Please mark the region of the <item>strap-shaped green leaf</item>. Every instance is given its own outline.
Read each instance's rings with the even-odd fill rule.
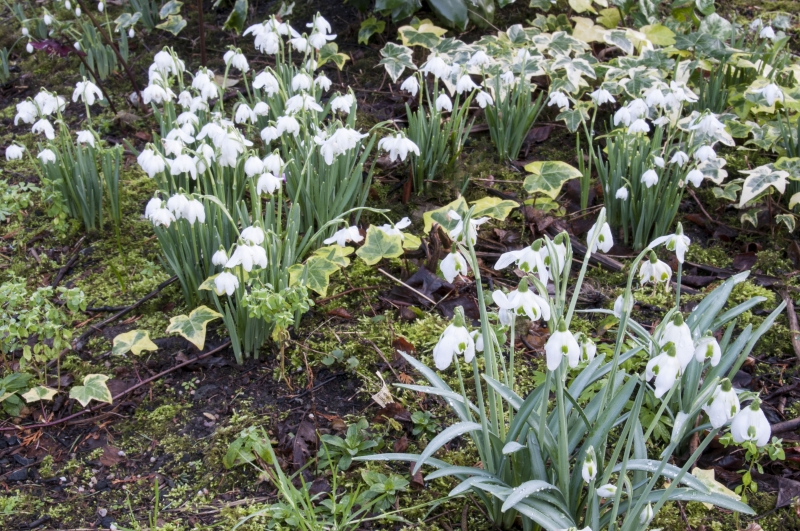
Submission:
[[[462,435],[473,431],[478,432],[482,431],[482,426],[474,422],[460,422],[451,426],[444,430],[431,440],[422,453],[419,461],[417,461],[411,473],[416,474],[427,459],[447,443],[453,439]]]

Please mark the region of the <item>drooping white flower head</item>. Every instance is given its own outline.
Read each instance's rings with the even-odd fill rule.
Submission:
[[[644,134],[649,133],[650,127],[644,119],[639,118],[632,122],[628,129],[628,134]]]
[[[234,68],[243,73],[248,72],[250,68],[247,60],[243,53],[239,49],[233,50],[231,49],[226,52],[223,57],[226,66]]]
[[[280,189],[283,181],[271,173],[267,172],[261,175],[258,180],[256,186],[256,190],[258,194],[263,194],[265,193],[270,195],[274,194],[276,190]]]
[[[591,252],[595,253],[599,248],[603,253],[607,253],[613,246],[613,239],[611,229],[606,221],[601,227],[597,227],[597,222],[592,226],[588,232],[586,238],[587,244],[591,245]],[[595,233],[597,237],[596,241],[592,241],[595,239]]]
[[[546,360],[548,370],[553,371],[559,368],[562,360],[566,357],[571,368],[576,367],[580,360],[580,347],[572,334],[567,329],[566,323],[562,319],[559,323],[556,331],[551,334],[545,345]]]
[[[280,84],[272,73],[265,71],[258,74],[253,81],[253,87],[257,89],[262,89],[271,97],[280,91]]]
[[[592,482],[595,478],[597,474],[597,461],[595,451],[593,446],[590,446],[586,453],[582,467],[582,477],[587,484]]]
[[[35,123],[32,127],[31,131],[35,134],[43,134],[47,139],[51,140],[55,140],[55,132],[53,127],[51,123],[46,118],[42,118]]]
[[[408,78],[401,84],[400,89],[409,93],[413,96],[416,96],[419,90],[419,83],[416,75],[413,75]]]
[[[252,177],[263,172],[264,170],[264,164],[260,158],[256,156],[251,156],[245,161],[244,168],[245,173],[248,177]]]
[[[90,144],[93,148],[95,145],[95,136],[91,131],[87,130],[77,131],[77,142],[80,144]]]
[[[203,204],[194,198],[187,203],[182,212],[181,217],[185,218],[192,226],[197,220],[201,223],[205,223],[205,212]]]
[[[692,170],[688,172],[686,176],[686,180],[692,184],[696,188],[700,187],[704,179],[705,179],[705,175],[700,170],[696,169],[692,169]]]
[[[781,88],[774,83],[770,83],[760,89],[754,91],[754,93],[758,93],[762,95],[766,100],[769,106],[774,105],[776,101],[783,103],[784,101],[784,94]]]
[[[733,419],[740,412],[740,404],[735,390],[733,390],[731,382],[727,378],[722,380],[715,390],[713,395],[709,400],[702,408],[706,413],[713,428],[720,428]]]
[[[449,76],[451,70],[449,66],[442,57],[435,53],[432,53],[428,58],[425,64],[421,67],[420,71],[424,74],[431,74],[436,78],[440,78]]]
[[[467,64],[470,66],[482,66],[489,63],[490,59],[488,55],[482,50],[478,50],[472,55]]]
[[[257,226],[250,226],[242,230],[241,235],[241,239],[250,244],[255,245],[261,245],[265,239],[265,235],[264,230]]]
[[[161,154],[148,147],[148,148],[142,151],[137,158],[137,161],[143,171],[152,179],[155,175],[164,171],[166,167],[166,161],[161,155]]]
[[[252,124],[257,122],[258,117],[254,111],[248,105],[244,103],[239,103],[236,109],[234,121],[238,124],[248,123]]]
[[[221,293],[225,293],[229,296],[233,295],[236,290],[239,286],[239,281],[237,276],[227,271],[222,271],[214,280],[216,290]]]
[[[197,160],[188,154],[182,154],[177,156],[174,160],[169,161],[171,175],[179,175],[182,173],[189,173],[193,180],[197,180]]]
[[[647,363],[645,372],[646,380],[649,381],[655,378],[655,397],[660,398],[666,394],[675,384],[682,373],[682,369],[681,364],[676,354],[675,345],[669,342],[659,355],[653,358]]]
[[[268,144],[279,138],[280,134],[275,126],[268,126],[261,130],[260,135],[263,141]]]
[[[623,186],[618,189],[615,195],[615,198],[624,201],[628,199],[629,195],[629,193],[627,187]]]
[[[477,93],[475,100],[481,108],[485,108],[494,104],[494,100],[488,92],[482,90]]]
[[[656,285],[660,283],[668,283],[671,277],[672,271],[669,265],[657,258],[654,252],[651,251],[649,260],[642,261],[639,272],[639,276],[641,284],[652,283]]]
[[[245,271],[250,272],[255,265],[261,268],[267,267],[267,260],[266,251],[261,245],[251,245],[239,244],[231,257],[225,265],[226,268],[232,268],[241,265]]]
[[[464,73],[458,80],[456,86],[456,91],[458,94],[462,94],[465,92],[470,92],[474,90],[479,89],[478,85],[474,83],[470,76]]]
[[[282,159],[278,153],[272,153],[263,159],[264,169],[274,175],[281,175],[285,166],[285,162]]]
[[[631,124],[632,118],[630,110],[626,107],[622,107],[616,111],[614,115],[613,122],[615,126],[621,125],[627,126]]]
[[[419,147],[412,141],[404,136],[401,132],[396,135],[385,137],[380,140],[378,144],[379,149],[381,149],[389,153],[389,159],[393,162],[397,160],[405,161],[408,153],[413,153],[419,157],[420,153]]]
[[[760,407],[761,400],[755,399],[749,406],[742,409],[736,414],[731,423],[730,432],[735,442],[740,443],[747,441],[751,441],[755,442],[756,446],[761,447],[765,445],[769,442],[771,434],[771,426]]]
[[[580,348],[580,361],[585,362],[592,361],[596,355],[597,348],[594,342],[583,332],[576,332],[574,336]]]
[[[5,152],[6,160],[10,161],[13,160],[18,160],[22,159],[25,148],[22,146],[16,144],[12,144],[7,147]]]
[[[223,266],[228,260],[228,256],[225,249],[221,247],[216,251],[212,257],[212,264],[216,266]]]
[[[167,202],[167,208],[175,215],[176,219],[180,219],[182,216],[190,200],[182,193],[178,193],[170,197]]]
[[[653,249],[662,244],[669,250],[675,252],[677,258],[680,263],[684,263],[685,254],[691,243],[689,237],[684,235],[683,231],[682,224],[678,223],[674,234],[659,237],[652,241],[648,247]]]
[[[312,78],[306,72],[302,72],[297,74],[292,78],[291,82],[292,90],[295,91],[308,90],[311,86],[313,82]]]
[[[700,162],[704,162],[708,160],[716,160],[717,156],[715,151],[712,146],[704,145],[696,150],[694,154],[694,158]]]
[[[675,152],[671,159],[668,161],[672,164],[676,164],[681,168],[688,162],[689,158],[687,154],[680,150]]]
[[[548,106],[556,106],[562,111],[569,108],[570,104],[569,98],[562,92],[558,91],[550,92]]]
[[[602,486],[597,488],[597,495],[603,498],[610,498],[616,496],[617,487],[612,484],[606,484]]]
[[[698,340],[695,346],[695,350],[694,352],[695,358],[700,364],[710,360],[711,366],[715,366],[719,363],[721,356],[721,348],[715,337],[709,333]]]
[[[23,121],[24,123],[31,124],[35,121],[39,113],[39,111],[35,103],[29,100],[18,103],[16,106],[17,113],[14,119],[14,125],[18,125],[19,121]]]
[[[645,98],[645,102],[647,106],[652,107],[662,107],[665,103],[665,98],[663,92],[659,88],[653,87],[646,93]]]
[[[649,188],[658,183],[659,177],[655,170],[649,169],[642,174],[641,178],[641,182],[648,188]]]
[[[56,155],[52,150],[48,149],[43,149],[37,156],[43,164],[53,163],[56,162]]]
[[[103,94],[99,87],[92,82],[87,80],[84,77],[84,81],[80,81],[76,83],[76,87],[73,93],[72,101],[77,102],[79,98],[84,101],[89,105],[93,105],[96,100],[103,100]]]
[[[667,322],[657,340],[657,342],[663,349],[669,343],[673,344],[676,350],[676,354],[681,366],[682,372],[694,358],[694,344],[690,328],[684,321],[681,313],[676,313],[671,320]]]
[[[169,227],[172,222],[176,221],[174,214],[166,208],[159,208],[152,212],[149,219],[151,220],[153,224],[157,226],[160,225],[165,227]]]
[[[332,112],[339,112],[345,115],[349,114],[352,107],[355,102],[355,97],[351,94],[345,94],[347,95],[338,96],[332,99],[330,103],[330,107]]]
[[[608,90],[600,88],[596,90],[590,94],[591,99],[595,102],[596,105],[602,105],[606,103],[615,103],[616,101],[612,94]]]
[[[776,35],[772,27],[768,25],[769,26],[766,26],[760,31],[759,36],[766,39],[773,40],[773,42],[776,38]]]
[[[452,363],[454,357],[460,354],[464,354],[464,359],[468,363],[473,360],[475,352],[475,343],[464,323],[463,310],[458,306],[452,322],[442,333],[433,351],[434,362],[438,370],[442,371],[447,369]]]
[[[622,317],[624,306],[624,296],[620,295],[616,299],[612,310],[615,317],[620,318]]]
[[[349,241],[356,243],[363,241],[363,236],[361,235],[357,226],[351,226],[339,230],[331,237],[324,240],[323,242],[327,245],[335,243],[341,247],[345,247]]]
[[[516,290],[511,291],[508,295],[499,290],[493,292],[492,297],[494,301],[500,309],[509,312],[514,315],[526,315],[531,321],[536,321],[542,318],[547,322],[550,318],[551,313],[549,304],[547,300],[541,297],[529,288],[527,280],[524,277],[520,282]]]
[[[440,112],[444,111],[447,112],[452,112],[453,106],[451,99],[444,92],[438,96],[436,100],[435,105],[436,110]]]
[[[469,267],[465,259],[456,246],[453,246],[453,250],[441,261],[440,268],[446,280],[451,283],[452,283],[458,275],[466,275],[469,271]]]
[[[476,219],[470,219],[469,229],[465,231],[464,222],[460,215],[455,210],[450,210],[447,215],[450,220],[459,220],[456,225],[449,233],[450,238],[458,242],[466,243],[466,239],[468,236],[470,242],[474,245],[477,240],[477,227],[489,220],[489,217],[483,217]]]
[[[300,131],[300,124],[294,117],[290,116],[279,116],[276,122],[276,129],[279,135],[286,133],[290,134],[296,137]]]

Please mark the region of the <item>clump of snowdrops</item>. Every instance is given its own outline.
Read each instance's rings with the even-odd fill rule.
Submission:
[[[765,299],[757,297],[723,312],[733,287],[748,276],[744,272],[722,283],[685,316],[680,310],[680,265],[674,307],[665,314],[652,334],[631,316],[636,285],[654,284],[659,289],[669,289],[672,269],[654,253],[664,245],[682,264],[689,241],[679,226],[675,234],[654,239],[633,262],[624,293],[610,310],[588,310],[615,315],[619,319],[613,343],[600,350],[589,335],[569,331],[589,261],[593,253],[607,252],[614,242],[604,209],[587,236],[588,251],[574,284],[569,276],[573,253],[568,233],[535,241],[531,246],[502,255],[494,268],[516,267],[526,274],[512,292],[494,291],[490,297],[483,289],[474,247],[479,223],[469,212],[449,234],[454,241],[452,255],[456,275],[474,274],[481,323],[474,329],[459,310],[432,351],[436,371],[410,355],[403,355],[425,378],[429,385],[402,385],[398,387],[442,397],[460,421],[437,434],[421,454],[385,454],[357,459],[411,461],[414,474],[426,465],[435,469],[426,476],[427,480],[449,476],[458,480],[451,497],[470,492],[483,503],[487,516],[499,527],[509,529],[521,518],[525,529],[537,525],[550,531],[572,528],[636,530],[645,528],[668,500],[701,501],[750,515],[753,511],[739,500],[713,492],[688,471],[710,442],[730,423],[730,435],[736,443],[767,444],[771,432],[755,394],[732,388],[731,378],[742,365],[758,338],[769,328],[783,307],[779,307],[754,331],[751,324],[734,337],[737,316]],[[516,320],[542,321],[551,332],[545,347],[546,381],[524,397],[517,394],[515,335]],[[444,444],[462,435],[469,435],[481,458],[479,467],[454,466],[433,456]],[[647,448],[658,422],[667,415],[674,427],[667,447],[657,454]],[[683,467],[670,464],[671,458],[697,432],[701,442]],[[642,402],[650,396],[661,402],[657,412],[649,417],[642,415]],[[459,385],[452,390],[436,372],[455,369]],[[632,373],[625,362],[637,358],[647,358],[645,369]],[[588,390],[599,382],[599,393]],[[442,262],[442,272],[454,269]],[[469,380],[462,373],[472,370]]]

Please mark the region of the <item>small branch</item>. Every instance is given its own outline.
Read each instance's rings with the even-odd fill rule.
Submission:
[[[393,276],[382,269],[378,267],[377,271],[392,280],[405,287],[426,300],[435,305],[436,301],[433,300],[429,297],[417,290],[407,284],[401,280]]]
[[[377,286],[371,286],[354,288],[348,289],[344,291],[325,298],[319,299],[313,302],[317,305],[326,303],[332,300],[352,293],[377,289],[384,289],[388,286],[379,285]]]
[[[771,427],[773,433],[779,433],[784,432],[793,431],[800,428],[800,417],[794,419],[774,424]]]
[[[786,305],[786,310],[788,318],[790,331],[791,331],[791,342],[796,356],[800,359],[800,327],[798,324],[798,319],[794,307],[794,302],[787,290],[780,290],[779,293]]]
[[[56,276],[51,285],[54,290],[60,283],[63,279],[67,272],[72,268],[79,258],[79,252],[82,247],[82,244],[85,238],[83,235],[73,248],[71,255],[66,264],[61,268],[59,270]]]

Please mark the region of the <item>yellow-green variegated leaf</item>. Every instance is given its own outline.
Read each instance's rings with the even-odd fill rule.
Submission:
[[[289,268],[290,280],[290,285],[296,285],[302,283],[309,289],[313,290],[321,296],[325,296],[330,282],[330,276],[341,268],[339,265],[319,255],[313,255],[303,264],[295,264]]]
[[[159,349],[151,340],[149,336],[149,332],[145,330],[134,330],[118,335],[113,339],[112,355],[123,355],[130,351],[137,356],[143,351],[155,351]]]
[[[584,17],[572,17],[572,20],[576,23],[572,33],[572,36],[586,43],[597,42],[603,42],[603,37],[605,33],[606,29],[602,26],[595,24],[590,18]]]
[[[408,250],[414,250],[418,249],[421,245],[421,239],[413,234],[404,233],[403,238],[403,249]]]
[[[523,184],[526,191],[531,194],[540,193],[554,199],[558,196],[564,183],[572,179],[583,176],[579,170],[564,162],[560,161],[534,161],[523,168],[530,173],[526,178]]]
[[[769,164],[746,171],[739,172],[748,175],[744,182],[740,199],[739,208],[744,207],[748,202],[767,190],[771,187],[784,194],[789,173],[783,170],[777,170],[773,165]]]
[[[421,46],[428,49],[434,48],[441,38],[447,31],[446,29],[436,26],[428,19],[424,19],[416,26],[408,25],[398,28],[398,33],[404,46]]]
[[[349,59],[348,55],[338,52],[338,45],[332,41],[323,46],[320,50],[318,66],[321,66],[329,61],[334,63],[340,71],[344,66],[345,62]]]
[[[795,228],[795,217],[791,214],[780,214],[775,217],[775,222],[785,224],[789,232],[794,232]]]
[[[795,157],[791,158],[787,157],[780,157],[775,163],[774,165],[776,169],[788,172],[788,178],[794,180],[800,180],[800,157]]]
[[[661,24],[655,24],[651,25],[643,26],[640,30],[651,43],[660,46],[670,46],[676,43],[675,33],[667,27]]]
[[[42,386],[36,386],[20,396],[25,399],[27,403],[30,403],[43,400],[47,401],[51,401],[58,391],[57,390]]]
[[[112,395],[106,384],[109,377],[101,374],[91,374],[84,377],[83,386],[73,386],[70,392],[70,398],[77,400],[84,407],[88,405],[91,400],[108,403],[112,403]]]
[[[215,279],[220,275],[218,273],[207,278],[198,288],[198,290],[211,291],[213,290],[217,296],[222,296],[226,292],[218,290],[215,283]]]
[[[212,321],[222,317],[221,314],[205,306],[200,306],[194,310],[188,315],[179,315],[171,318],[169,326],[166,331],[168,333],[178,333],[190,342],[196,346],[199,350],[203,350],[205,342],[207,324]]]
[[[439,223],[446,231],[453,230],[459,221],[451,219],[447,216],[448,212],[452,210],[457,212],[460,216],[464,216],[468,210],[467,203],[463,197],[460,197],[450,203],[440,208],[423,213],[424,226],[423,230],[426,234],[431,232],[434,223]]]
[[[395,258],[403,255],[403,238],[398,234],[392,235],[388,235],[382,230],[374,225],[368,228],[364,244],[355,253],[368,265],[374,265],[384,258]]]
[[[478,218],[485,216],[499,220],[504,220],[510,213],[514,209],[519,207],[518,203],[514,201],[501,199],[497,197],[486,196],[471,204],[474,206],[473,217]]]
[[[741,500],[741,497],[716,480],[714,469],[704,470],[698,467],[697,467],[690,473],[694,476],[708,488],[710,492],[727,496],[738,501]],[[710,510],[713,505],[703,503]]]
[[[620,10],[615,7],[601,10],[600,15],[597,19],[597,22],[605,27],[605,28],[610,29],[616,28],[619,24],[621,20],[620,14]]]
[[[793,194],[789,201],[789,208],[791,209],[800,204],[800,192],[796,192],[798,193]]]
[[[313,252],[313,256],[319,256],[328,260],[341,267],[347,267],[350,263],[350,259],[346,258],[355,251],[353,248],[348,246],[346,247],[342,247],[338,245],[329,245],[331,246],[322,247]]]
[[[592,0],[569,0],[569,4],[572,9],[577,13],[582,13],[588,11],[596,13],[595,9],[592,6]]]

